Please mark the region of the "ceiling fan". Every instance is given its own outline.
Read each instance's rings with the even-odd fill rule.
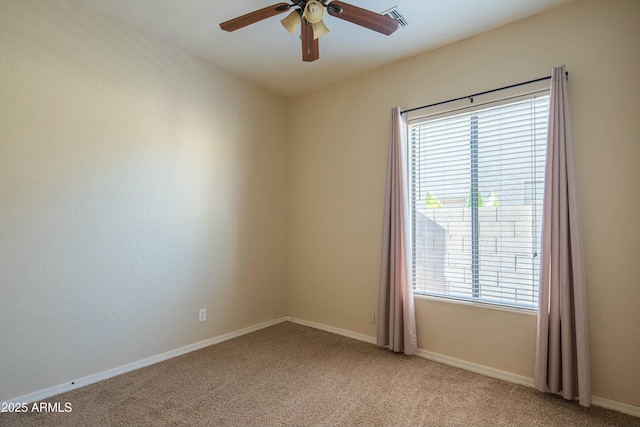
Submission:
[[[302,56],[304,62],[311,62],[319,59],[319,49],[318,38],[329,31],[322,19],[325,7],[330,15],[386,35],[392,34],[398,27],[398,20],[340,1],[319,0],[290,0],[291,4],[279,3],[249,13],[220,24],[221,29],[231,32],[265,19],[293,9],[288,16],[281,20],[283,26],[290,34],[295,34],[299,23],[301,23]]]

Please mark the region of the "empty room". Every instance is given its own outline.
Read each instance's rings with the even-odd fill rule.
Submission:
[[[267,0],[0,0],[0,425],[5,426],[627,426],[640,425],[640,282],[634,269],[640,255],[640,0],[352,0],[288,0],[275,4]]]

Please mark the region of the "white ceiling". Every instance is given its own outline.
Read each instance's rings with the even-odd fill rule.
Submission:
[[[269,89],[286,96],[291,96],[317,89],[350,76],[438,47],[567,3],[573,0],[352,0],[346,2],[379,13],[396,6],[409,22],[409,26],[400,28],[390,36],[385,36],[326,14],[324,20],[331,32],[320,39],[320,59],[310,63],[302,63],[300,38],[287,33],[279,22],[286,14],[275,16],[231,33],[221,30],[219,23],[284,0],[71,0],[76,4],[140,32],[182,49]]]

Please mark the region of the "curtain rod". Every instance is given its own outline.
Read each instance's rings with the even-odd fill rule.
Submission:
[[[457,98],[417,107],[402,111],[401,114],[403,114],[414,111],[435,106],[466,99],[469,99],[472,104],[473,102],[473,98],[478,96],[487,94],[508,89],[537,82],[546,80],[551,79],[552,76],[547,76],[545,77],[539,78],[499,88],[473,94]],[[566,75],[567,79],[569,74],[567,70]]]

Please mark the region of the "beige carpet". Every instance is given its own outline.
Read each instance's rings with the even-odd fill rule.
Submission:
[[[48,401],[72,404],[72,412],[56,414],[0,414],[0,425],[7,426],[422,426],[640,426],[640,419],[597,407],[584,408],[575,403],[529,389],[415,357],[397,355],[375,346],[291,323],[285,323],[55,397]]]

